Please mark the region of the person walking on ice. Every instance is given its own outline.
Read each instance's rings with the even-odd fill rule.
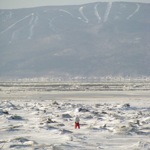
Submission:
[[[75,120],[75,129],[78,129],[76,128],[80,129],[80,123],[79,122],[80,120],[78,115],[76,115]]]

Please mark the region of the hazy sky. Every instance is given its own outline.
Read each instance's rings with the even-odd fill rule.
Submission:
[[[87,3],[104,1],[108,2],[106,1],[127,1],[132,2],[130,1],[137,2],[143,2],[150,3],[150,0],[0,0],[0,9],[8,9],[21,8],[32,7],[41,6],[56,5],[74,5]]]

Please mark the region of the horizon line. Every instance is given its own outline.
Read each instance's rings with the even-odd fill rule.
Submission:
[[[127,0],[87,0],[87,2],[79,1],[74,2],[76,3],[66,2],[69,0],[63,0],[65,1],[60,3],[54,2],[49,2],[49,0],[44,0],[41,2],[36,0],[32,0],[32,3],[31,0],[29,1],[25,0],[24,3],[20,2],[20,0],[11,0],[11,2],[10,4],[10,0],[1,0],[0,4],[0,8],[1,10],[10,9],[18,9],[33,8],[39,7],[52,6],[66,6],[81,5],[93,3],[100,2],[122,2],[137,3],[150,3],[150,0],[143,0],[145,1],[139,0],[129,0],[131,1]],[[16,3],[16,4],[14,3],[15,1]],[[17,7],[16,5],[17,3]]]

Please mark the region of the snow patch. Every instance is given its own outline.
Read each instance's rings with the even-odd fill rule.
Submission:
[[[97,6],[98,8],[98,4],[96,4],[94,8],[95,12],[95,16],[97,17],[98,21],[98,23],[100,23],[102,19],[101,18],[98,11]]]
[[[135,11],[127,17],[127,21],[128,20],[132,17],[139,11],[140,7],[140,5],[138,4],[136,4],[137,7]]]
[[[86,23],[88,23],[89,22],[88,18],[84,15],[83,11],[84,7],[82,5],[79,9],[79,11],[81,14],[84,20],[82,20]]]
[[[107,7],[104,18],[104,21],[105,23],[108,19],[108,17],[110,13],[112,6],[112,2],[109,2],[107,5]]]

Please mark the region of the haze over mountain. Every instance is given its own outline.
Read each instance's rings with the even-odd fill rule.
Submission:
[[[0,9],[8,9],[25,8],[33,7],[48,6],[59,6],[64,5],[62,6],[67,5],[78,5],[90,3],[99,2],[128,2],[145,3],[150,3],[150,0],[75,0],[77,1],[73,0],[54,0],[56,1],[52,0],[24,0],[0,0]]]
[[[0,10],[0,49],[1,53],[0,58],[0,77],[8,76],[9,77],[14,76],[18,77],[35,76],[43,76],[51,74],[57,74],[55,75],[65,74],[83,76],[104,76],[111,75],[115,76],[119,75],[140,76],[142,75],[149,76],[150,72],[149,68],[150,64],[149,60],[150,56],[150,3],[122,2],[97,2],[88,4],[68,6],[53,6],[30,8]]]

